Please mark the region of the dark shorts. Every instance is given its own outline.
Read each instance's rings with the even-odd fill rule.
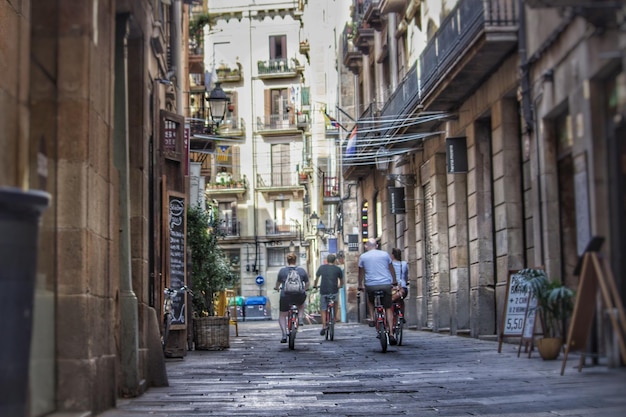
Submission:
[[[298,307],[304,303],[306,299],[306,292],[301,294],[282,294],[280,298],[279,307],[279,311],[284,312],[289,311],[290,307],[295,304]]]
[[[370,302],[374,303],[375,295],[375,290],[383,290],[384,294],[381,301],[384,308],[391,308],[392,304],[392,287],[389,283],[388,285],[384,285],[366,286],[366,290],[368,295],[368,298]]]
[[[336,308],[338,304],[337,299],[338,301],[338,293],[333,293],[335,294],[320,294],[320,311],[324,311],[327,309],[328,305],[328,301],[327,296],[331,296],[331,295],[335,296],[335,306]]]

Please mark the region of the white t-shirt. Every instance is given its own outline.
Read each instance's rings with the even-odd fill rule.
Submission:
[[[390,255],[386,252],[378,249],[372,249],[360,255],[359,259],[358,266],[364,268],[365,272],[365,276],[364,281],[367,286],[392,284],[393,278],[389,270],[389,266],[392,262]]]

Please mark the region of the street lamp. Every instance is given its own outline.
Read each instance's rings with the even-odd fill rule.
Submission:
[[[317,234],[321,237],[323,237],[325,233],[326,229],[326,227],[322,221],[320,220],[318,225],[317,226]]]
[[[315,213],[317,212],[313,212],[309,218],[309,222],[311,227],[316,231],[318,231],[317,230],[320,220],[319,216]]]
[[[227,95],[221,87],[220,82],[216,82],[215,88],[211,91],[207,100],[209,104],[209,114],[212,122],[217,128],[224,119],[229,99]]]
[[[382,147],[381,147],[377,150],[375,158],[377,170],[382,171],[387,171],[391,157],[389,156],[389,152],[386,148]]]

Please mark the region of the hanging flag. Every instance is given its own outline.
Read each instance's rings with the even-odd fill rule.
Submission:
[[[354,156],[356,154],[357,140],[357,124],[355,124],[350,134],[346,148],[345,155],[346,153],[346,157]]]
[[[322,109],[322,110],[326,124],[326,128],[336,128],[334,129],[341,127],[340,123],[333,117],[328,114],[325,109]]]
[[[229,153],[230,147],[228,146],[218,146],[217,151],[217,160],[221,162],[225,162],[228,161],[229,157]]]

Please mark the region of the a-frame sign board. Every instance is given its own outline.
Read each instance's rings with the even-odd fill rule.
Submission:
[[[596,305],[597,293],[599,288],[604,303],[603,308],[609,311],[617,311],[617,314],[609,314],[613,330],[617,336],[622,361],[626,363],[626,317],[612,273],[606,260],[596,251],[586,251],[583,255],[579,286],[567,340],[561,372],[563,376],[569,351],[582,351],[578,369],[580,373],[584,362],[584,352],[589,335]]]
[[[504,339],[510,337],[520,337],[524,339],[529,331],[534,332],[534,324],[535,314],[529,314],[529,308],[534,305],[531,301],[531,294],[530,290],[523,282],[523,276],[514,270],[510,270],[508,276],[505,297],[503,305],[503,312],[498,336],[498,353],[500,353]],[[532,340],[532,333],[530,337]]]

